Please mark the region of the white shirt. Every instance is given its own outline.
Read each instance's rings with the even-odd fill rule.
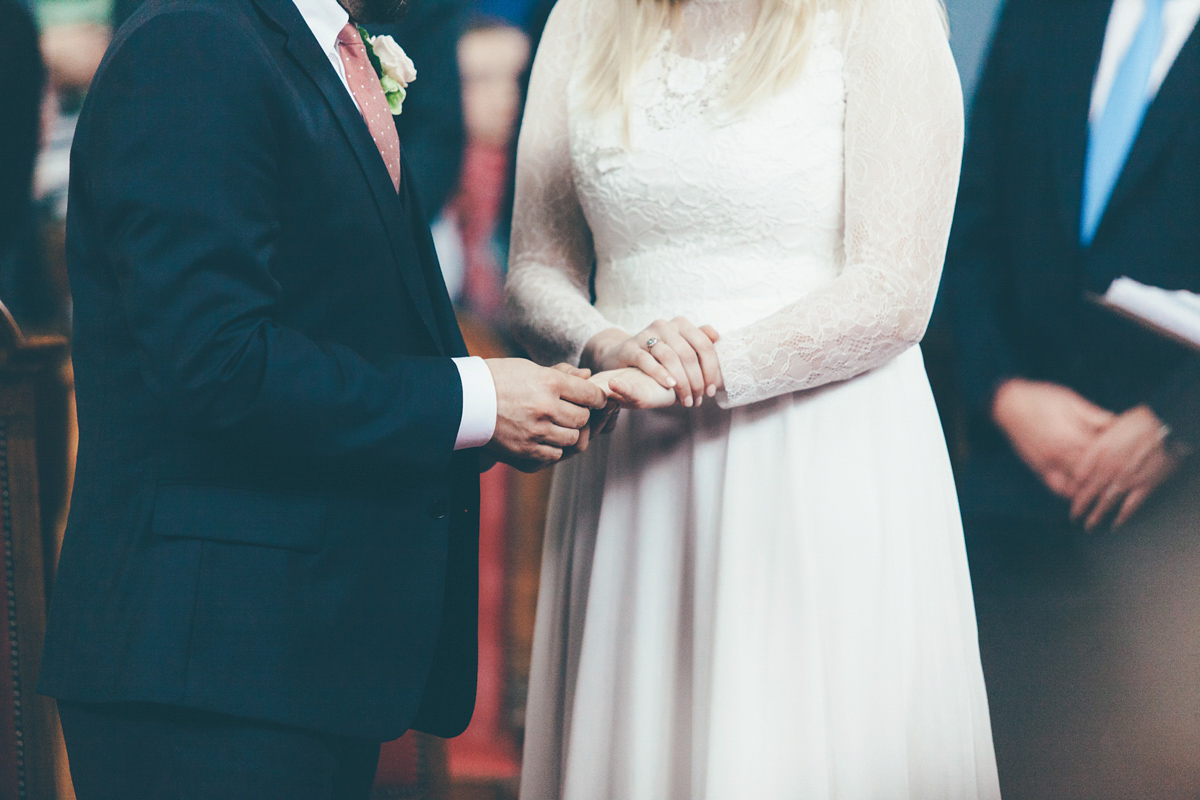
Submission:
[[[475,357],[453,359],[459,373],[463,394],[463,408],[455,446],[456,450],[483,446],[490,442],[494,434],[497,418],[497,399],[495,385],[490,370],[483,359]],[[348,12],[335,0],[293,0],[296,6],[353,100],[337,45],[338,36],[349,20]]]
[[[1132,44],[1145,12],[1146,0],[1115,0],[1110,13],[1102,54],[1093,89],[1090,117],[1093,121],[1099,118],[1105,107],[1120,65]],[[1147,89],[1147,97],[1154,98],[1200,18],[1200,0],[1166,0],[1163,11],[1164,35],[1159,55],[1152,69]]]

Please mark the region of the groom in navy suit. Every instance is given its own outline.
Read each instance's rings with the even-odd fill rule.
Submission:
[[[578,374],[521,361],[468,359],[379,80],[353,25],[396,18],[404,0],[260,0],[150,0],[121,28],[92,86],[74,141],[68,230],[80,436],[74,499],[53,595],[40,689],[57,698],[79,800],[366,798],[381,743],[413,728],[449,737],[466,728],[475,698],[478,477],[480,465],[496,459],[535,469],[586,445],[590,411],[604,406],[603,392]]]

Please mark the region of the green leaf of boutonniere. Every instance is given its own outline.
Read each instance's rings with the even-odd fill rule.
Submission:
[[[385,75],[381,63],[374,51],[374,49],[370,41],[370,35],[366,29],[361,26],[357,26],[358,32],[366,50],[369,59],[377,75],[381,78]]]
[[[384,93],[393,116],[401,115],[403,103],[406,97],[406,91],[402,86],[396,90]]]
[[[356,27],[363,42],[368,58],[378,77],[392,116],[399,116],[402,111],[402,105],[406,97],[406,89],[398,82],[386,73],[370,41],[370,35],[366,29],[361,26]]]

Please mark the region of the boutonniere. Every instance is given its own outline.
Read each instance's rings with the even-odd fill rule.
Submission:
[[[372,36],[359,25],[358,30],[366,49],[367,54],[378,76],[390,110],[394,116],[400,115],[406,95],[407,86],[416,78],[417,72],[412,61],[390,35]]]

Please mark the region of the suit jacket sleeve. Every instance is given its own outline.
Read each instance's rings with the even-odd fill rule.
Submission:
[[[367,459],[411,469],[442,471],[449,467],[462,408],[462,391],[457,369],[449,358],[395,356],[383,363],[370,363],[348,346],[313,339],[279,321],[282,287],[273,276],[280,225],[277,213],[283,105],[297,100],[278,89],[271,61],[258,38],[235,17],[224,15],[217,6],[192,7],[182,4],[138,26],[109,56],[107,81],[90,97],[88,136],[75,152],[76,179],[88,182],[81,193],[113,264],[127,328],[137,347],[146,383],[189,430],[205,435],[248,435],[280,449],[323,458]]]
[[[457,59],[457,44],[464,27],[465,8],[461,0],[424,0],[414,6],[407,21],[394,25],[372,26],[372,32],[392,34],[413,60],[418,70],[418,79],[410,86],[403,112],[397,119],[398,132],[412,170],[416,189],[423,209],[430,218],[436,217],[457,187],[465,139],[461,81]]]
[[[1005,169],[1005,126],[1017,79],[1011,47],[1017,25],[1015,3],[1010,3],[1000,22],[972,108],[953,228],[950,240],[944,282],[959,359],[958,375],[964,399],[971,411],[989,416],[995,388],[1006,378],[1017,375],[1020,369],[1007,333],[1016,322],[1010,317],[1016,305],[1010,281],[1011,268],[1007,261],[1006,232],[1008,228],[1001,201]]]

